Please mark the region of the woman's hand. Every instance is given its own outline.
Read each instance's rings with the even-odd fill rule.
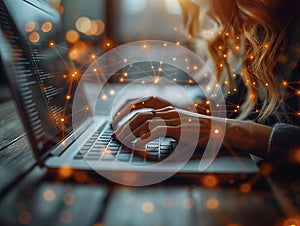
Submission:
[[[122,118],[132,111],[145,108],[150,108],[154,110],[140,112],[124,123],[115,131],[114,136],[127,147],[135,149],[143,149],[146,143],[150,142],[150,141],[160,137],[169,137],[188,145],[196,145],[204,147],[208,140],[211,129],[211,117],[198,114],[176,108],[166,101],[155,97],[143,98],[145,99],[127,101],[120,109],[113,119],[113,126],[116,126]],[[198,135],[201,131],[201,137]]]
[[[123,105],[113,119],[113,125],[116,125],[127,114],[134,110],[145,108],[152,108],[153,110],[138,113],[115,130],[114,137],[124,144],[124,145],[133,149],[144,149],[145,144],[159,137],[169,137],[189,146],[206,147],[208,140],[213,147],[215,143],[222,142],[223,146],[229,147],[246,151],[261,157],[266,157],[268,146],[268,142],[272,129],[271,127],[247,121],[232,119],[227,119],[209,116],[204,115],[176,108],[166,101],[153,97],[137,100],[132,100]]]

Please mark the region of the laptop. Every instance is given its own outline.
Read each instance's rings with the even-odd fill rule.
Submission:
[[[0,45],[1,63],[3,67],[25,128],[35,157],[39,165],[51,169],[68,169],[97,172],[101,176],[117,183],[135,186],[141,186],[157,183],[176,175],[198,176],[211,174],[223,176],[228,175],[252,175],[258,172],[258,167],[248,154],[225,150],[220,151],[204,170],[199,170],[199,161],[204,160],[194,155],[182,162],[174,161],[172,159],[178,144],[174,140],[162,137],[149,142],[145,147],[151,155],[143,156],[127,148],[118,141],[112,138],[111,116],[104,111],[96,116],[90,100],[89,93],[98,92],[98,87],[93,85],[93,81],[81,89],[77,87],[80,82],[80,76],[83,72],[72,62],[68,58],[68,52],[69,48],[66,42],[59,14],[42,0],[0,0]],[[112,103],[101,98],[97,101],[103,100],[106,110],[111,108]],[[131,90],[145,90],[145,88],[136,84]],[[76,93],[76,107],[79,111],[74,112],[74,102],[73,98]],[[114,92],[124,92],[124,87],[115,88]],[[85,59],[88,64],[92,63],[94,59],[89,58]],[[162,89],[157,88],[156,92],[162,93]],[[164,88],[166,95],[171,92]],[[74,127],[74,114],[77,120]],[[108,86],[109,91],[113,86]],[[179,156],[183,155],[178,150]],[[197,153],[202,153],[198,149]]]

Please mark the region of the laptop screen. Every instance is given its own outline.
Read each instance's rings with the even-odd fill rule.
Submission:
[[[0,44],[1,62],[6,72],[7,77],[18,104],[19,109],[30,140],[36,155],[40,159],[47,154],[50,149],[58,144],[71,133],[72,129],[71,121],[72,99],[76,86],[80,76],[80,72],[75,70],[71,62],[67,59],[68,47],[65,41],[59,14],[45,3],[37,0],[0,0]],[[80,106],[81,111],[75,114],[89,114],[86,100],[81,102],[83,106]]]

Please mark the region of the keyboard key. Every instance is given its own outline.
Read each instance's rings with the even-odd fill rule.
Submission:
[[[172,151],[172,149],[168,148],[170,149],[162,149],[161,148],[160,153],[165,154],[170,154]]]
[[[122,161],[129,161],[131,155],[129,154],[120,153],[117,157],[117,160]]]
[[[110,155],[102,155],[102,156],[101,160],[106,161],[113,161],[114,160],[114,156]]]
[[[140,156],[134,155],[132,158],[132,162],[143,162],[144,158]]]

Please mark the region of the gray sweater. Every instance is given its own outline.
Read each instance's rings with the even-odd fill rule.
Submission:
[[[282,56],[288,60],[277,65],[276,70],[281,77],[289,83],[285,88],[285,97],[275,117],[277,119],[269,139],[268,154],[268,160],[272,163],[277,166],[294,163],[300,165],[300,60],[300,30],[299,26],[300,20],[300,16],[297,17],[291,25],[288,31],[288,45]]]
[[[273,128],[271,135],[269,139],[268,154],[268,159],[273,165],[278,167],[283,166],[289,164],[300,164],[300,127],[289,124],[277,123]]]

